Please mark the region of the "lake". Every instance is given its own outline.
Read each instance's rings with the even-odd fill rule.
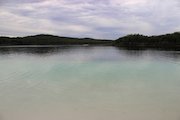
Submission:
[[[0,48],[0,120],[180,120],[180,51],[174,50],[152,49],[128,49],[109,46],[4,46]]]

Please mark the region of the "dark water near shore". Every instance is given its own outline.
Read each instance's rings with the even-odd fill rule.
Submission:
[[[154,49],[129,49],[107,46],[20,46],[5,46],[0,48],[0,120],[180,120],[180,51],[169,49],[170,50]]]

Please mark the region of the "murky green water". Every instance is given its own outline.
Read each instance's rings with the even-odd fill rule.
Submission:
[[[19,47],[0,47],[0,120],[180,120],[180,51],[150,50],[130,50],[113,47],[102,47],[80,46],[29,46]]]

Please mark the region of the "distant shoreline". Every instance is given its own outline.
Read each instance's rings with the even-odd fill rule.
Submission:
[[[85,46],[92,45],[101,45],[108,46],[127,47],[179,47],[180,49],[180,32],[175,32],[175,33],[163,35],[155,36],[146,36],[138,34],[131,34],[120,38],[116,40],[106,40],[102,39],[84,38],[80,38],[62,37],[44,34],[36,35],[32,36],[20,37],[11,37],[1,36],[0,39],[0,46],[22,45],[87,45]]]

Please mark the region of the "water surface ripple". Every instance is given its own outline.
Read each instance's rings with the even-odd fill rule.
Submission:
[[[143,49],[129,49],[106,46],[108,47],[100,46],[5,46],[0,48],[0,120],[179,120],[180,118],[180,51],[173,50]]]

